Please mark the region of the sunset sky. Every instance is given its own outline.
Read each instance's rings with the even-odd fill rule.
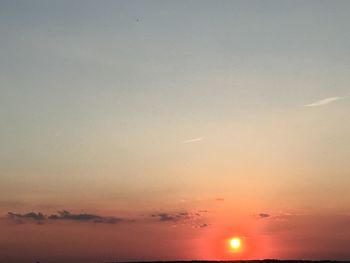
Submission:
[[[350,1],[250,0],[242,1],[34,1],[0,0],[0,262],[12,263],[29,262],[102,262],[116,260],[268,259],[350,259],[350,13]],[[241,245],[236,251],[229,246],[232,237],[240,239]]]

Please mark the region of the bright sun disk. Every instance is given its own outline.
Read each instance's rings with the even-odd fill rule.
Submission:
[[[241,240],[238,238],[232,238],[230,241],[230,245],[232,249],[236,250],[240,248],[241,246]]]

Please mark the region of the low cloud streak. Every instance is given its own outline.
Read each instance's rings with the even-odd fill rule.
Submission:
[[[96,223],[111,224],[115,224],[124,221],[124,219],[115,217],[111,217],[85,213],[81,214],[73,214],[65,210],[61,211],[58,211],[57,214],[52,214],[47,216],[40,212],[36,213],[35,212],[31,212],[24,214],[15,213],[9,212],[8,214],[8,218],[13,221],[19,224],[30,222],[35,222],[41,224],[45,222],[62,221],[88,222]]]

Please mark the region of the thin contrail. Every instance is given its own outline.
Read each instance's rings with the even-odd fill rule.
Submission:
[[[327,97],[329,98],[322,99],[318,101],[314,102],[313,103],[304,105],[306,107],[314,107],[323,106],[334,102],[340,100],[344,99],[346,97]]]
[[[201,137],[198,137],[200,138],[194,138],[183,141],[181,142],[185,144],[187,143],[198,142],[203,140],[205,138]]]

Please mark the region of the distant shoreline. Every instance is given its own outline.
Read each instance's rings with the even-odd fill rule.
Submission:
[[[277,262],[289,263],[308,262],[337,262],[350,262],[350,260],[296,260],[298,259],[293,260],[293,259],[289,260],[269,259],[263,259],[261,260],[188,260],[180,261],[172,260],[166,261],[168,260],[161,261],[163,260],[151,261],[114,261],[102,262],[105,263],[166,263],[191,262],[212,263],[224,262],[225,263],[233,262],[237,263],[241,262],[254,263],[264,262],[262,263]]]

